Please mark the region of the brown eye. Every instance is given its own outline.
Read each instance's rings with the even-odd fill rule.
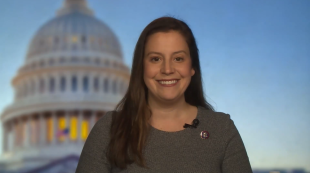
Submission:
[[[174,59],[179,62],[185,60],[181,57],[177,57],[177,58]]]
[[[152,59],[151,57],[151,61],[156,62],[157,62],[161,59],[157,57],[153,57]]]

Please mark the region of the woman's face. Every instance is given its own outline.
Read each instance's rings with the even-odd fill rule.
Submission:
[[[148,89],[148,93],[149,99],[152,99],[160,101],[174,101],[184,96],[184,93],[188,86],[191,80],[191,77],[196,73],[192,67],[191,62],[190,52],[187,44],[183,36],[179,32],[175,31],[170,31],[168,32],[161,32],[155,33],[149,36],[145,46],[144,63],[144,81]]]

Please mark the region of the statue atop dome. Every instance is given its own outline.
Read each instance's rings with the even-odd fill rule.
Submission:
[[[89,8],[87,4],[87,0],[65,0],[64,3],[63,7],[59,10],[58,9],[57,15],[59,16],[74,12],[78,12],[83,13],[89,15],[93,15],[93,11]]]

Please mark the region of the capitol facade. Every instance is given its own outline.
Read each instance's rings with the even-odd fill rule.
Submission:
[[[96,121],[108,111],[113,110],[126,92],[130,76],[129,68],[124,63],[120,44],[116,36],[108,26],[96,18],[85,0],[65,0],[62,8],[57,11],[57,15],[39,29],[31,41],[25,61],[12,80],[15,96],[13,103],[6,107],[0,116],[3,128],[3,153],[0,165],[0,171],[13,172],[51,172],[55,173],[66,172],[75,172],[75,168],[86,138]]]

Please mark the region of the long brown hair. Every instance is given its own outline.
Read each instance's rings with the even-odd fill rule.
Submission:
[[[180,32],[184,37],[189,48],[192,62],[192,66],[196,73],[192,77],[189,85],[185,92],[185,101],[191,105],[200,106],[213,111],[213,108],[205,99],[203,90],[198,50],[195,39],[191,30],[185,22],[171,17],[161,17],[151,22],[142,32],[139,38],[134,51],[129,87],[124,97],[117,106],[113,115],[110,134],[111,136],[110,142],[107,151],[107,156],[111,164],[119,168],[124,169],[130,164],[134,162],[142,167],[146,167],[145,161],[143,155],[143,151],[147,138],[149,130],[148,118],[150,117],[151,113],[147,101],[147,88],[143,80],[144,68],[143,64],[145,45],[148,38],[151,35],[158,32],[167,32],[172,30]]]

